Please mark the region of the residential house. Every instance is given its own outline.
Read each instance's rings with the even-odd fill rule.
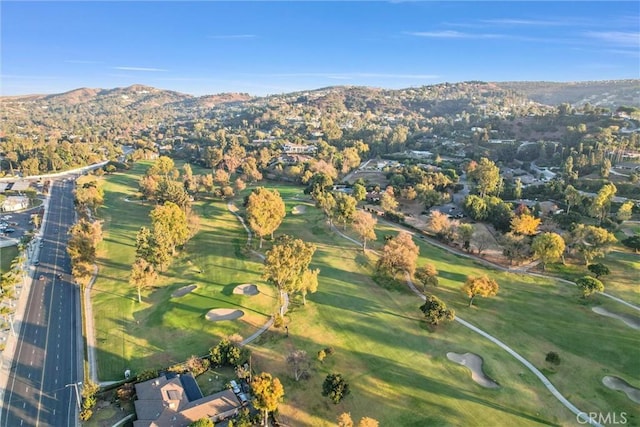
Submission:
[[[134,423],[134,427],[184,427],[202,418],[208,418],[216,422],[236,415],[242,406],[241,402],[232,390],[226,390],[207,396],[203,396],[193,376],[189,373],[186,374],[168,374],[135,385],[137,398],[135,404],[137,419]]]

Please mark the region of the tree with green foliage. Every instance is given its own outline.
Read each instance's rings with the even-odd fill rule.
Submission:
[[[594,264],[589,264],[587,267],[588,270],[595,275],[596,278],[598,279],[602,276],[611,274],[610,273],[610,269],[605,265],[601,263],[598,263]]]
[[[463,208],[466,214],[472,219],[476,221],[483,221],[487,219],[488,213],[488,208],[485,200],[478,196],[474,195],[468,195],[465,199],[463,204]]]
[[[366,190],[365,186],[359,183],[354,183],[352,190],[353,190],[352,195],[357,201],[360,201],[365,200],[366,196]]]
[[[319,192],[315,198],[316,203],[316,207],[318,207],[324,212],[328,219],[331,226],[333,223],[333,219],[335,215],[336,211],[336,200],[331,192]]]
[[[627,247],[633,250],[637,253],[638,252],[640,252],[640,234],[636,234],[636,235],[628,237],[622,240],[621,243]]]
[[[630,219],[631,219],[633,207],[634,207],[634,202],[630,200],[628,200],[621,205],[616,214],[616,217],[618,221],[626,221]]]
[[[250,353],[248,349],[240,345],[239,340],[232,340],[233,337],[225,337],[214,347],[210,348],[209,355],[210,355],[211,363],[216,366],[238,366],[242,365],[248,361]]]
[[[337,404],[347,396],[350,394],[350,388],[348,383],[341,374],[331,373],[333,374],[328,374],[323,383],[322,390],[322,395],[329,398],[335,404]]]
[[[427,295],[425,302],[420,308],[426,318],[427,322],[431,325],[436,326],[445,321],[452,321],[455,317],[455,311],[452,309],[448,309],[445,303],[434,295]]]
[[[103,180],[93,175],[84,175],[76,179],[76,187],[74,191],[75,201],[77,205],[81,208],[81,211],[87,208],[93,211],[104,203],[104,199]]]
[[[597,257],[604,257],[610,248],[617,240],[614,234],[603,228],[590,225],[578,224],[571,233],[570,237],[573,243],[572,245],[575,250],[582,255],[586,266],[588,264]]]
[[[305,194],[310,194],[315,200],[319,194],[324,193],[333,185],[333,179],[327,173],[317,172],[311,176],[307,184],[307,188],[305,190]]]
[[[567,185],[565,189],[564,194],[565,200],[567,204],[567,215],[570,211],[571,207],[579,205],[584,197],[580,192],[571,185]]]
[[[377,218],[373,217],[369,212],[359,210],[355,212],[353,219],[352,226],[355,232],[359,235],[363,242],[362,246],[364,251],[366,251],[366,246],[367,240],[376,240],[375,227],[377,223]]]
[[[607,215],[609,211],[611,203],[617,191],[617,189],[614,184],[610,183],[609,184],[605,184],[597,194],[592,200],[591,206],[589,210],[589,214],[594,217],[598,219],[599,223],[601,224],[603,220]]]
[[[209,418],[204,417],[206,418],[201,418],[189,424],[189,427],[214,427],[214,422]]]
[[[534,238],[532,243],[531,248],[536,258],[540,259],[542,263],[544,271],[548,263],[555,262],[562,258],[565,248],[565,242],[563,238],[556,233],[548,232],[539,235]]]
[[[175,165],[174,160],[167,156],[160,156],[147,171],[146,174],[148,176],[158,175],[159,176],[167,176],[175,169]]]
[[[485,275],[481,276],[469,276],[461,290],[469,297],[469,307],[471,307],[475,296],[488,297],[497,295],[499,288],[498,283],[493,279]]]
[[[421,282],[425,290],[427,285],[437,287],[439,282],[438,281],[438,272],[436,268],[433,264],[425,264],[425,265],[416,269],[415,274],[415,278],[420,282]]]
[[[185,212],[176,204],[171,202],[165,202],[165,204],[154,208],[150,213],[150,216],[153,228],[154,243],[158,243],[158,236],[165,236],[167,239],[168,247],[172,255],[175,255],[176,247],[184,245],[188,241],[189,235],[189,231]]]
[[[470,249],[470,243],[472,238],[475,231],[474,225],[466,223],[464,223],[457,226],[457,234],[458,238],[462,244],[464,250],[468,252]]]
[[[520,262],[525,260],[530,256],[531,248],[531,240],[528,236],[520,235],[516,235],[512,233],[507,233],[500,237],[499,242],[503,250],[503,255],[509,259],[511,266],[515,262]]]
[[[130,284],[137,288],[138,302],[141,303],[141,289],[145,288],[153,284],[157,279],[157,274],[152,264],[142,258],[136,258],[131,270],[129,281]]]
[[[294,286],[293,291],[298,292],[302,295],[303,301],[303,305],[306,305],[306,295],[309,293],[315,293],[318,288],[318,278],[320,271],[319,269],[305,269],[302,274],[296,282]]]
[[[405,272],[411,275],[415,272],[416,263],[419,253],[419,247],[414,243],[411,235],[407,232],[401,231],[398,235],[388,240],[383,248],[382,253],[377,264],[377,270],[388,275],[394,276],[398,273]]]
[[[497,195],[500,182],[500,171],[493,161],[483,157],[477,165],[471,170],[467,174],[470,180],[473,182],[475,190],[481,197],[488,195]]]
[[[268,424],[268,413],[276,410],[280,401],[281,401],[284,396],[284,389],[278,378],[274,378],[270,373],[262,373],[255,376],[254,377],[251,383],[253,398],[253,404],[256,409],[264,411],[263,422],[266,427]]]
[[[247,200],[246,215],[248,224],[252,231],[259,237],[260,241],[259,248],[262,248],[263,238],[269,234],[273,240],[273,234],[281,224],[286,214],[285,205],[278,190],[269,190],[263,187],[258,187],[252,191]]]
[[[597,292],[603,292],[605,288],[601,281],[596,278],[589,276],[584,276],[584,277],[577,279],[575,283],[582,290],[583,298],[587,298]]]
[[[380,198],[380,205],[382,209],[386,212],[393,212],[398,208],[398,203],[395,197],[393,187],[389,186],[381,193]]]
[[[302,279],[309,276],[305,276],[316,248],[315,244],[305,242],[300,239],[296,239],[290,236],[285,235],[278,238],[271,249],[267,252],[264,263],[263,278],[277,287],[279,291],[281,301],[280,314],[284,316],[282,304],[285,294],[300,289]]]
[[[334,208],[335,212],[335,217],[337,221],[342,223],[345,230],[346,230],[347,223],[351,223],[355,214],[357,202],[355,198],[342,192],[338,192],[335,196],[336,207]]]
[[[545,358],[545,361],[555,365],[559,365],[561,361],[559,356],[558,353],[551,351],[552,352],[548,352]]]

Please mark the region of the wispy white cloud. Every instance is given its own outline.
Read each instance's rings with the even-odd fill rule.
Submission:
[[[534,19],[512,18],[503,18],[501,19],[485,19],[478,21],[486,24],[497,25],[519,26],[523,25],[528,26],[564,26],[573,25],[570,19],[558,20],[542,20]]]
[[[443,30],[441,31],[410,32],[405,32],[405,34],[418,37],[432,38],[453,39],[490,39],[505,38],[505,35],[500,34],[480,33],[475,33],[463,32],[451,30]]]
[[[604,42],[621,46],[632,46],[636,47],[640,46],[640,33],[636,32],[608,31],[591,31],[583,33],[587,37],[599,40]]]
[[[256,38],[257,36],[253,34],[233,34],[229,35],[216,35],[208,36],[209,39],[249,39]]]
[[[155,68],[145,67],[141,67],[121,66],[113,67],[113,69],[128,71],[132,71],[151,72],[165,72],[169,70],[165,69]]]

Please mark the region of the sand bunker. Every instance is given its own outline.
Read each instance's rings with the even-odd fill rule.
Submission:
[[[232,309],[211,309],[205,316],[207,320],[211,321],[234,320],[240,318],[245,314],[242,310]]]
[[[171,298],[176,298],[181,297],[191,292],[197,288],[197,285],[193,284],[191,285],[185,286],[178,289],[171,294]]]
[[[306,206],[304,205],[298,205],[292,208],[292,214],[295,215],[304,214],[306,211]]]
[[[592,310],[596,313],[608,317],[614,318],[619,320],[623,322],[628,326],[634,329],[640,329],[640,319],[634,316],[628,315],[622,315],[610,312],[606,309],[599,307],[593,307]]]
[[[624,380],[620,378],[613,376],[605,376],[602,380],[603,384],[610,389],[617,391],[621,391],[625,393],[629,399],[636,403],[640,403],[640,389],[634,387],[629,384]]]
[[[498,388],[499,386],[496,382],[487,377],[482,370],[483,360],[479,355],[472,353],[459,354],[452,352],[447,352],[447,358],[452,361],[468,368],[471,370],[473,381],[486,388]]]
[[[233,291],[234,294],[244,295],[249,296],[253,296],[258,295],[259,292],[257,286],[254,284],[241,284],[243,285],[236,286]]]

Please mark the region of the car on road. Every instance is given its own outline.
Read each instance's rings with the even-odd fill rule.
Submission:
[[[59,273],[57,274],[57,278],[61,280],[62,279],[62,275],[63,274]]]
[[[37,266],[39,265],[39,260],[35,260],[33,264]]]
[[[39,278],[39,280],[42,280],[40,281],[44,280],[44,275],[40,275]]]
[[[5,231],[5,233],[12,233],[16,231],[14,228],[8,227],[10,228],[6,228]]]

